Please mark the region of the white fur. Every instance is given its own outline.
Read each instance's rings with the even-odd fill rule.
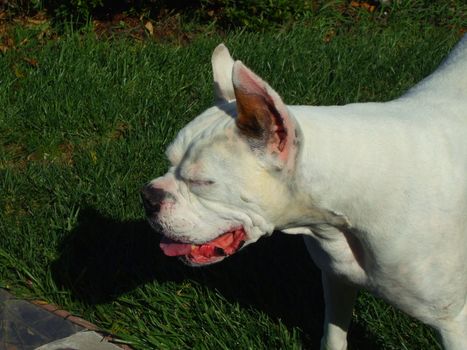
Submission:
[[[234,100],[235,96],[232,84],[232,69],[223,69],[226,67],[232,67],[234,63],[227,48],[223,44],[219,44],[215,49],[212,55],[213,76],[214,84],[215,96],[217,103],[228,102]]]
[[[366,288],[407,313],[434,327],[440,332],[447,350],[467,350],[467,38],[464,38],[443,65],[433,74],[400,98],[386,103],[362,103],[330,107],[288,106],[288,112],[298,126],[299,150],[293,173],[272,170],[266,156],[252,152],[245,137],[240,137],[235,125],[236,109],[235,101],[230,102],[234,89],[231,85],[233,61],[224,45],[219,46],[212,55],[216,95],[219,105],[205,112],[182,130],[167,152],[173,166],[167,175],[152,182],[152,186],[162,188],[173,195],[175,202],[170,205],[164,204],[157,220],[167,235],[180,240],[203,242],[213,239],[231,226],[244,225],[250,243],[275,229],[291,234],[304,234],[307,247],[315,263],[322,269],[326,305],[325,332],[322,341],[322,349],[346,349],[346,333],[358,288]],[[190,186],[190,178],[210,179],[216,183],[212,186]]]

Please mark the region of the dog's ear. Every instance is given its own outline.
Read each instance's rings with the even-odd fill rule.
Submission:
[[[237,106],[237,113],[236,124],[241,134],[247,137],[255,147],[261,147],[265,148],[266,153],[277,156],[280,166],[293,167],[293,164],[297,150],[296,144],[297,134],[297,128],[294,120],[280,96],[264,81],[249,69],[241,61],[235,61],[233,69],[232,77]]]
[[[235,99],[235,96],[232,83],[232,69],[234,62],[227,48],[224,44],[219,44],[213,52],[211,60],[212,64],[214,83],[214,90],[216,103],[218,104],[231,101]]]

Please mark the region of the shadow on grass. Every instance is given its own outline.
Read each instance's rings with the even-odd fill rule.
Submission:
[[[314,349],[318,346],[322,331],[323,305],[320,272],[311,262],[300,236],[293,236],[277,233],[246,248],[237,254],[218,264],[200,268],[192,268],[184,265],[178,259],[166,257],[159,248],[160,235],[152,230],[145,220],[124,222],[105,217],[93,209],[88,209],[81,212],[77,227],[62,243],[59,257],[53,264],[52,269],[54,278],[57,283],[72,292],[75,297],[89,304],[100,304],[111,300],[120,294],[133,290],[143,283],[155,280],[160,283],[193,280],[211,289],[215,289],[229,301],[236,302],[245,307],[252,307],[265,313],[275,319],[280,318],[283,323],[289,327],[299,327],[304,331],[303,342]],[[353,349],[374,349],[375,347],[364,330],[355,325],[351,331],[357,337],[359,345]]]

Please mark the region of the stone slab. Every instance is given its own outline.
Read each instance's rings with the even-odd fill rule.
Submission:
[[[51,343],[41,346],[35,350],[122,350],[121,348],[113,344],[106,341],[104,337],[93,331],[81,331],[63,339],[57,340]]]
[[[55,340],[64,338],[82,330],[83,328],[71,322],[57,316],[24,300],[17,299],[4,290],[0,290],[0,350],[32,350],[44,344],[49,343]]]

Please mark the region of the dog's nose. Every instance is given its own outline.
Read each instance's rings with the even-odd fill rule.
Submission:
[[[141,192],[141,196],[144,208],[147,214],[157,214],[160,210],[162,201],[166,195],[165,191],[161,189],[155,188],[151,186],[147,185],[142,188]]]

